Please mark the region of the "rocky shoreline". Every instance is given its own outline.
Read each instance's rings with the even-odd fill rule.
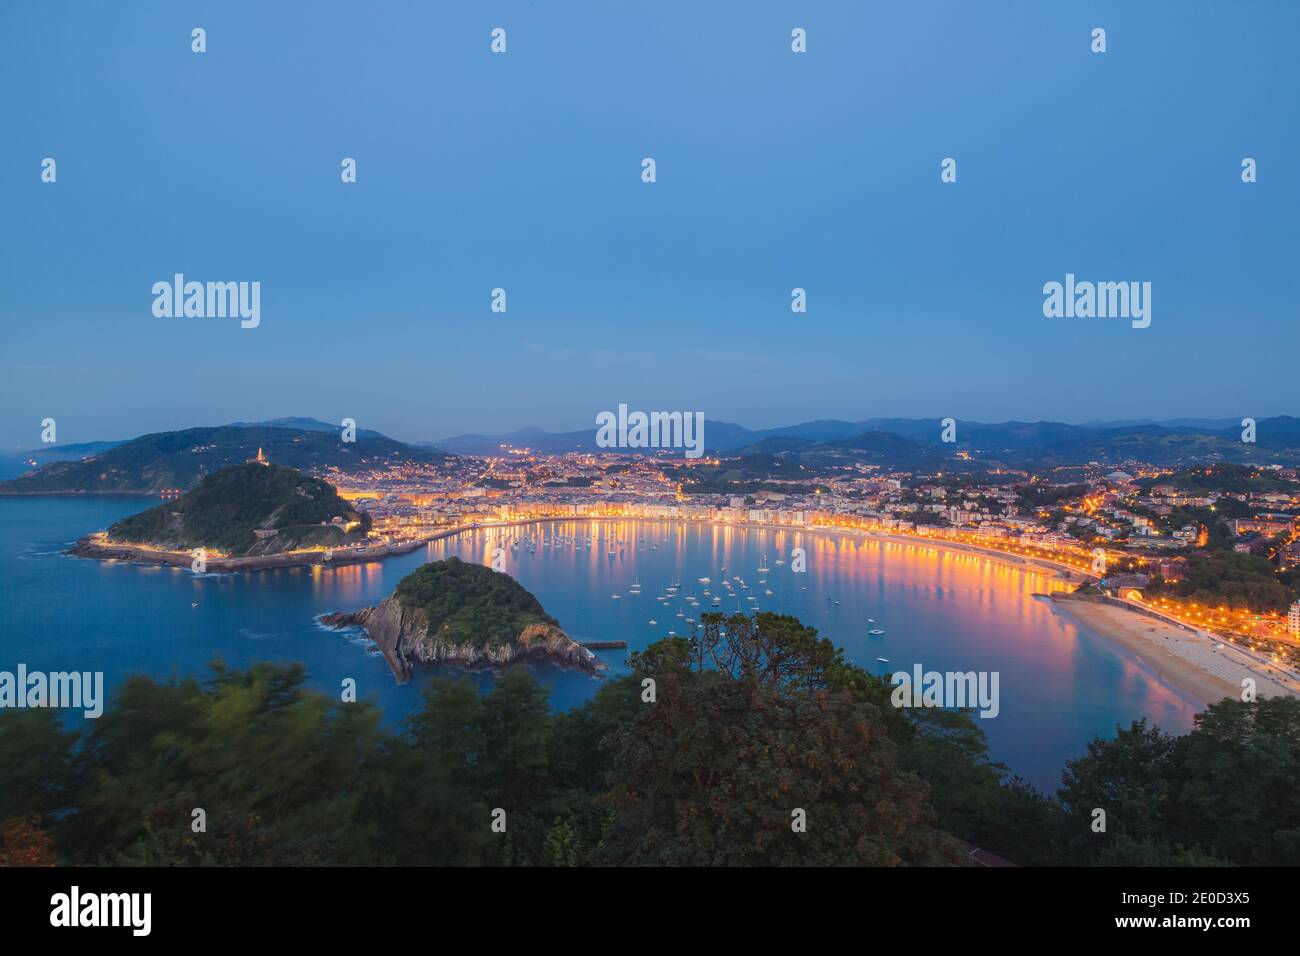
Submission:
[[[65,497],[69,496],[94,497],[116,497],[121,496],[150,498],[159,496],[161,492],[152,490],[95,490],[81,489],[17,491],[0,487],[0,497]],[[8,479],[13,482],[19,479]]]
[[[339,548],[332,551],[291,552],[247,557],[207,557],[206,570],[210,573],[222,573],[278,569],[291,567],[320,566],[328,567],[376,560],[413,551],[424,545],[424,540],[406,542],[362,548]],[[120,560],[159,565],[190,568],[194,559],[191,553],[117,544],[106,541],[97,541],[87,537],[78,540],[66,553],[73,556],[106,560]]]
[[[491,648],[479,648],[467,643],[453,644],[428,636],[428,618],[422,609],[405,607],[392,595],[374,607],[367,607],[355,612],[322,615],[319,620],[322,625],[332,628],[362,627],[375,641],[400,684],[411,680],[416,666],[444,665],[466,669],[499,668],[530,659],[547,661],[558,666],[595,675],[605,672],[606,667],[594,653],[575,641],[559,628],[546,624],[531,624],[523,629],[513,643]]]

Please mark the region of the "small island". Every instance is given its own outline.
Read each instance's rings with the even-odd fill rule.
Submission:
[[[405,577],[392,594],[378,605],[350,613],[328,614],[319,620],[330,628],[362,627],[378,645],[400,683],[410,680],[416,665],[449,665],[463,668],[502,667],[531,658],[594,674],[604,671],[606,666],[592,652],[561,631],[557,621],[546,613],[536,598],[508,575],[453,557],[424,565]]]
[[[337,561],[370,559],[388,553],[383,545],[366,546],[372,519],[341,498],[330,483],[304,474],[296,469],[267,463],[260,455],[258,460],[230,467],[204,477],[194,489],[170,501],[117,522],[105,531],[79,540],[69,553],[79,556],[140,561],[190,567],[197,549],[202,549],[205,566],[210,571],[250,570]]]

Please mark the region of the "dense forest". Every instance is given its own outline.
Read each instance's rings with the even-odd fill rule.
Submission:
[[[961,865],[974,844],[1022,865],[1300,864],[1300,700],[1223,701],[1199,715],[1193,732],[1173,738],[1141,722],[1093,744],[1067,767],[1056,795],[1041,794],[988,759],[984,736],[966,712],[892,708],[889,684],[844,661],[842,653],[794,618],[762,613],[753,618],[708,615],[697,639],[666,639],[631,657],[632,674],[606,683],[587,705],[553,714],[543,687],[523,667],[508,670],[485,695],[463,680],[434,680],[424,691],[423,707],[397,731],[384,728],[377,707],[343,702],[306,688],[302,666],[261,664],[236,672],[215,663],[209,681],[132,679],[120,687],[111,708],[84,733],[68,730],[52,710],[11,710],[0,715],[0,863],[187,865],[353,864],[556,865]]]

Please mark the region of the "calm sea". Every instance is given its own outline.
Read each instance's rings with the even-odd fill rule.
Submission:
[[[1173,733],[1188,730],[1195,707],[1132,655],[1096,637],[1033,593],[1052,589],[1050,576],[955,552],[838,536],[651,521],[555,522],[462,534],[403,557],[324,571],[306,568],[238,575],[195,575],[185,570],[69,558],[61,552],[76,538],[155,503],[141,498],[0,498],[0,669],[104,671],[110,691],[128,674],[203,675],[214,657],[238,667],[256,660],[303,661],[314,687],[334,694],[348,677],[395,722],[419,706],[419,680],[401,687],[362,635],[327,631],[314,622],[318,615],[376,604],[415,566],[450,555],[489,564],[495,547],[504,548],[507,569],[579,640],[622,639],[638,650],[711,607],[712,594],[725,596],[722,611],[748,606],[795,615],[843,648],[851,660],[880,674],[913,669],[999,672],[1000,715],[982,721],[994,756],[1040,787],[1054,789],[1067,759],[1081,754],[1088,740],[1144,716]],[[598,690],[597,678],[535,666],[557,709],[578,705]],[[807,573],[793,573],[789,553],[796,546],[807,551]],[[727,598],[722,568],[750,585]],[[613,672],[624,670],[625,651],[600,652]],[[672,582],[682,585],[678,599],[666,605],[655,600]],[[492,675],[478,672],[472,680],[489,687]],[[690,593],[701,602],[694,612],[683,600]]]

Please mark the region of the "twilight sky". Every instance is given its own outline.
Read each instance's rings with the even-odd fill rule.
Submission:
[[[0,16],[0,447],[38,446],[42,418],[56,418],[62,443],[285,415],[344,418],[409,441],[535,425],[558,430],[590,427],[601,409],[684,409],[754,427],[878,415],[1065,420],[1297,414],[1300,109],[1300,4],[1286,3],[803,2],[696,0],[442,3],[386,0],[295,9],[269,2],[3,3]],[[151,286],[179,272],[194,280],[261,282],[261,326],[242,330],[234,319],[155,318]],[[1069,274],[1092,281],[1150,281],[1153,321],[1143,330],[1122,319],[1043,317],[1043,284]],[[808,53],[790,52],[791,28],[807,29]],[[940,183],[940,160],[957,159],[957,183]],[[357,159],[358,183],[340,182],[342,158]],[[1241,183],[1241,160],[1256,158],[1259,182]],[[489,311],[492,288],[506,289],[508,313]],[[492,55],[489,32],[506,29],[508,52]],[[790,312],[793,287],[807,289],[808,312]],[[206,28],[208,53],[190,52],[194,26]],[[1090,31],[1107,29],[1107,53],[1091,53]],[[640,181],[645,156],[657,160],[657,183]],[[57,160],[57,182],[41,182],[43,158]]]

